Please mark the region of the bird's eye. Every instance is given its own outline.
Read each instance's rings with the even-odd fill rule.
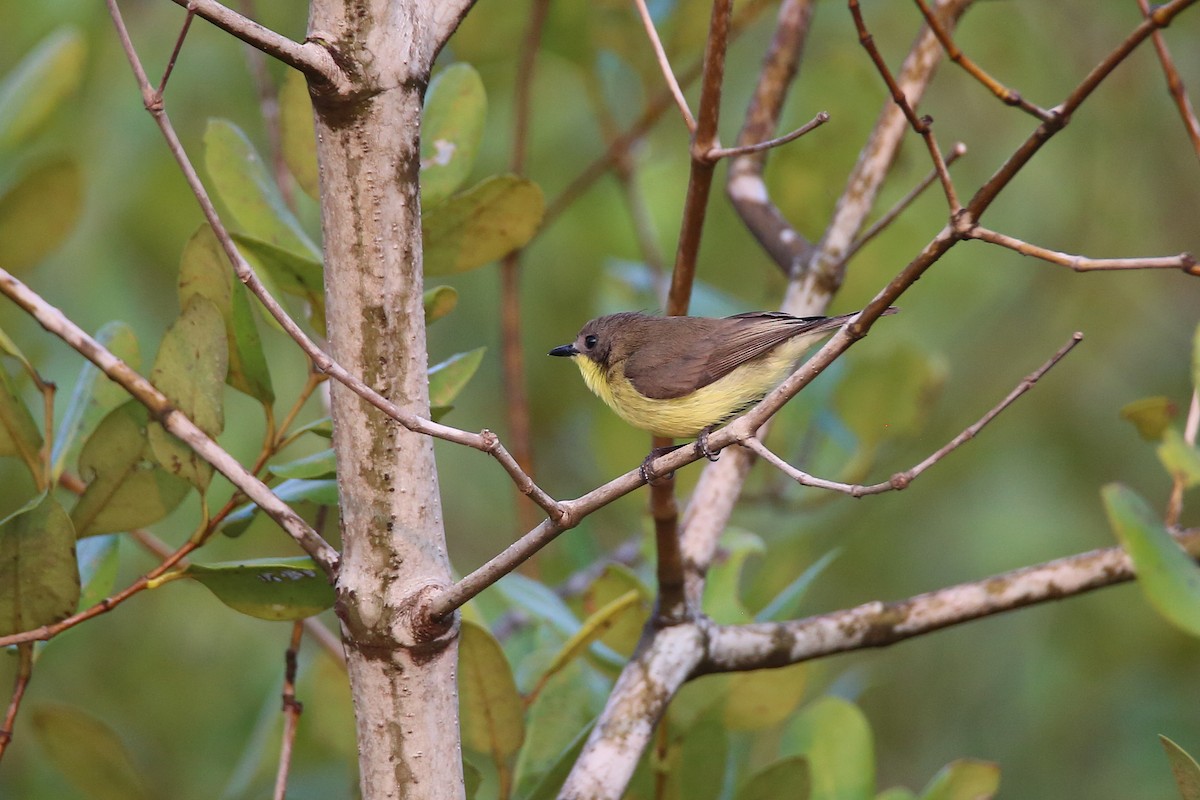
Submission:
[[[598,337],[594,334],[589,334],[584,339],[584,344],[586,348],[590,350],[595,347],[598,342]]]

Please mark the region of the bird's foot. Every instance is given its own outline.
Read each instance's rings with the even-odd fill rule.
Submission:
[[[716,462],[719,458],[720,451],[714,451],[709,448],[708,443],[709,436],[714,426],[710,426],[703,429],[699,434],[697,439],[694,444],[697,454],[703,456],[711,462]]]
[[[673,471],[660,476],[653,473],[650,467],[651,463],[659,457],[675,450],[683,445],[673,445],[673,446],[653,448],[643,461],[639,468],[639,473],[644,482],[648,484],[652,484],[660,478],[665,478],[670,479],[673,475]]]

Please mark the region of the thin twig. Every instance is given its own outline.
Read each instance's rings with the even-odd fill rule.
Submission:
[[[967,215],[962,214],[956,222],[962,221],[963,237],[982,240],[1013,250],[1023,255],[1037,258],[1072,269],[1077,272],[1123,270],[1162,269],[1178,269],[1192,275],[1200,275],[1196,259],[1192,254],[1185,252],[1174,256],[1096,259],[1050,250],[988,229],[978,225],[969,224]]]
[[[161,96],[164,92],[170,76],[171,75],[189,30],[195,14],[194,8],[189,5],[186,10],[186,15],[170,56],[157,89],[157,94]]]
[[[859,497],[907,488],[921,474],[978,434],[980,430],[1027,392],[1051,369],[1082,341],[1084,335],[1077,331],[1069,341],[1039,368],[1027,376],[998,404],[944,446],[910,469],[896,473],[887,481],[871,485],[847,484],[814,477],[792,466],[772,452],[755,436],[740,443],[757,454],[802,485],[845,493],[853,497]]]
[[[861,248],[893,222],[934,182],[938,180],[938,173],[936,169],[932,169],[921,181],[854,241],[842,257],[842,263],[848,262]],[[967,147],[961,141],[954,145],[945,161],[947,169],[956,161],[967,152]]]
[[[294,742],[303,706],[296,698],[295,689],[297,669],[297,658],[304,627],[302,621],[296,620],[293,625],[290,642],[285,654],[285,673],[282,700],[284,723],[281,748],[273,796],[274,800],[284,800],[286,792]]]
[[[1166,78],[1168,90],[1179,111],[1181,118],[1191,140],[1195,154],[1200,158],[1200,123],[1186,91],[1181,78],[1168,49],[1161,31],[1156,30],[1151,36]],[[1137,0],[1143,15],[1149,17],[1151,10],[1147,0]]]
[[[1187,487],[1187,477],[1182,474],[1176,474],[1173,481],[1172,489],[1164,519],[1165,525],[1169,528],[1177,526],[1182,513],[1184,492]],[[1185,423],[1184,440],[1191,446],[1195,445],[1197,430],[1200,425],[1200,392],[1194,390],[1192,395],[1187,418]]]
[[[706,156],[713,160],[761,152],[771,149],[790,142],[808,133],[827,122],[831,118],[827,112],[822,111],[806,124],[782,136],[755,144],[725,148],[714,148],[707,152]]]
[[[995,79],[976,64],[957,47],[950,36],[930,9],[925,0],[915,0],[928,25],[937,37],[948,57],[987,88],[1003,102],[1008,105],[1017,107],[1043,121],[1051,118],[1049,112],[1027,101],[1017,92],[1007,87]]]
[[[316,41],[296,42],[275,32],[213,0],[173,0],[176,4],[188,8],[189,16],[194,13],[253,47],[304,73],[314,84],[337,91],[345,91],[349,86],[349,78],[338,65],[326,47]],[[116,0],[107,0],[111,14],[116,8]]]
[[[888,88],[893,100],[901,109],[913,130],[922,136],[930,155],[946,196],[951,214],[957,213],[961,206],[932,129],[933,119],[927,115],[919,117],[901,89],[875,44],[873,37],[868,31],[857,0],[849,0],[849,5],[861,44],[868,53]]]
[[[695,133],[697,124],[692,114],[671,66],[647,6],[645,0],[634,0],[647,35],[654,50],[655,56],[672,97],[681,114],[689,132]]]
[[[34,642],[24,642],[17,645],[18,655],[18,666],[14,680],[13,690],[10,699],[3,721],[0,725],[0,758],[2,758],[8,745],[12,740],[15,720],[32,674]]]

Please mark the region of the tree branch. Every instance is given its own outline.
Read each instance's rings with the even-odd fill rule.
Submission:
[[[336,575],[340,556],[304,520],[274,494],[271,490],[183,414],[154,386],[72,322],[59,310],[48,303],[5,270],[0,269],[0,291],[28,313],[47,331],[57,336],[90,361],[143,405],[164,428],[184,442],[259,506],[305,550],[332,580]]]

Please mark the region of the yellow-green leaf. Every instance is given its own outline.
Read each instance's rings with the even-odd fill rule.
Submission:
[[[642,598],[638,591],[632,590],[615,599],[583,621],[580,627],[564,644],[555,655],[532,694],[537,694],[547,680],[581,654],[594,642],[598,640],[623,617],[629,614],[640,615],[639,608]]]
[[[639,601],[632,611],[618,615],[599,640],[624,657],[629,657],[634,651],[650,613],[651,598],[648,590],[630,569],[621,564],[609,564],[584,593],[581,606],[584,616],[589,616],[631,591],[637,592]]]
[[[230,386],[258,400],[266,407],[273,403],[274,395],[270,374],[244,285],[237,280],[216,236],[208,225],[202,225],[186,243],[181,259],[178,290],[180,306],[185,309],[192,296],[200,295],[211,301],[220,312],[225,324],[228,352],[228,370],[226,381]]]
[[[1200,483],[1200,454],[1194,446],[1190,445],[1176,429],[1168,428],[1163,434],[1162,442],[1156,450],[1160,461],[1173,478],[1183,480],[1185,486],[1190,488]]]
[[[116,583],[120,539],[116,534],[83,538],[76,543],[76,551],[81,587],[78,609],[81,611],[94,605],[110,595]]]
[[[486,629],[471,622],[463,621],[459,649],[459,686],[463,744],[476,752],[489,755],[498,766],[503,766],[517,753],[524,739],[523,705],[514,680],[511,668],[498,642]]]
[[[753,775],[739,790],[735,800],[778,800],[783,797],[792,800],[805,800],[809,797],[811,776],[807,759],[802,756],[792,756],[772,763]]]
[[[148,413],[139,403],[131,400],[115,409],[104,418],[84,444],[79,456],[79,475],[89,485],[72,510],[71,516],[79,537],[130,530],[157,522],[177,507],[189,490],[187,482],[168,473],[154,461],[147,437]]]
[[[486,93],[480,76],[469,64],[456,63],[439,72],[431,82],[426,95],[424,114],[422,118],[420,175],[422,204],[430,208],[445,200],[463,183],[473,166],[483,131],[487,108]]]
[[[32,475],[38,476],[42,469],[39,453],[43,442],[41,430],[25,403],[18,394],[12,379],[4,368],[0,366],[0,456],[15,456],[21,459]]]
[[[217,436],[224,428],[223,390],[228,368],[228,347],[224,320],[216,306],[204,296],[192,294],[179,317],[164,336],[151,375],[152,382],[181,411],[209,436]],[[206,491],[213,468],[185,444],[163,429],[160,423],[154,422],[149,426],[148,435],[155,458],[170,472],[186,479],[202,492]]]
[[[449,314],[456,307],[458,300],[458,292],[453,287],[441,285],[428,289],[423,294],[425,320],[426,326]]]
[[[587,729],[602,706],[602,700],[592,688],[596,682],[583,662],[576,661],[571,663],[548,680],[529,708],[523,745],[520,749],[514,772],[515,797],[527,797],[558,760],[566,746],[583,730]]]
[[[108,413],[130,398],[124,389],[110,379],[93,364],[85,362],[75,383],[67,410],[63,416],[56,433],[52,458],[53,477],[57,480],[66,466],[77,458],[82,441],[81,434],[91,432]],[[134,331],[124,322],[109,322],[95,334],[95,339],[134,370],[140,369],[140,352]]]
[[[1102,488],[1102,497],[1110,523],[1119,541],[1131,558],[1141,587],[1146,596],[1163,617],[1179,628],[1195,636],[1200,636],[1200,569],[1171,536],[1141,498],[1130,489],[1114,482]]]
[[[246,615],[273,621],[299,620],[315,615],[331,607],[335,599],[334,590],[324,572],[316,567],[309,557],[271,558],[209,564],[192,564],[184,571],[184,575],[202,584],[226,605]]]
[[[1153,396],[1131,402],[1122,407],[1120,416],[1134,425],[1142,439],[1150,441],[1158,441],[1169,426],[1171,421],[1177,414],[1177,406],[1172,400],[1164,396]]]
[[[0,250],[5,268],[12,273],[19,273],[35,265],[61,245],[74,228],[82,207],[83,197],[83,181],[80,169],[74,160],[63,159],[44,164],[26,173],[0,195]]]
[[[30,719],[34,735],[49,759],[66,779],[90,800],[147,800],[152,796],[142,782],[139,771],[122,742],[109,726],[79,709],[63,705],[43,705],[32,710]]]
[[[328,478],[334,476],[336,467],[335,454],[331,447],[307,456],[287,462],[271,464],[270,469],[272,474],[282,478],[308,479],[315,478]]]
[[[303,74],[296,70],[287,70],[279,92],[279,119],[282,154],[287,167],[303,191],[315,200],[319,198],[319,182],[316,152],[316,140],[313,113],[307,82]]]
[[[1200,800],[1200,767],[1194,758],[1168,737],[1160,735],[1160,740],[1165,750],[1182,800]]]
[[[86,55],[86,45],[82,34],[74,28],[63,28],[48,36],[11,71],[0,84],[0,149],[6,149],[29,138],[62,101],[76,90],[80,82]]]
[[[428,373],[430,406],[448,406],[466,385],[481,363],[486,348],[481,348],[457,354],[429,369]]]
[[[952,762],[941,769],[919,797],[923,800],[989,800],[995,796],[998,791],[1000,782],[1000,770],[998,765],[992,762],[970,759],[960,759]]]
[[[426,275],[443,275],[468,271],[498,259],[527,243],[538,230],[544,211],[544,201],[541,189],[530,181],[511,175],[491,177],[431,208],[423,215],[424,267]]]
[[[12,634],[60,621],[76,611],[80,593],[80,582],[75,553],[75,530],[67,513],[53,496],[44,493],[0,523],[0,636]]]
[[[872,734],[866,718],[856,706],[841,698],[827,696],[806,707],[785,729],[781,744],[781,752],[788,755],[804,755],[808,760],[811,772],[812,800],[867,800],[874,795],[875,769]]]
[[[730,730],[756,730],[776,725],[789,717],[802,699],[807,683],[807,664],[795,664],[783,667],[735,673],[730,678],[724,709],[724,723]]]
[[[208,124],[204,137],[206,168],[218,195],[242,228],[252,236],[289,252],[311,258],[319,258],[319,250],[305,232],[283,201],[273,180],[256,149],[242,131],[229,120],[211,119]]]

